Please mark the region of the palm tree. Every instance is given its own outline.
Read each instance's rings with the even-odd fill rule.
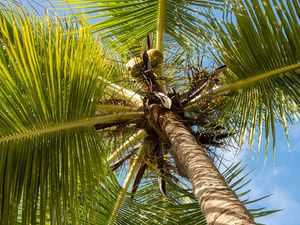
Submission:
[[[155,164],[159,172],[160,187],[163,195],[167,194],[168,179],[176,179],[169,168],[173,168],[180,176],[188,178],[193,186],[193,190],[208,224],[254,224],[254,220],[244,205],[228,185],[208,155],[205,146],[222,145],[221,138],[233,136],[241,146],[248,134],[248,141],[251,147],[257,129],[259,141],[264,131],[266,138],[266,155],[268,150],[270,132],[275,146],[275,122],[281,123],[286,127],[299,113],[298,93],[299,89],[299,53],[297,49],[299,27],[299,3],[290,1],[286,3],[268,2],[263,5],[254,0],[236,4],[219,1],[109,1],[93,5],[94,1],[71,1],[91,10],[86,14],[101,12],[95,16],[103,18],[90,27],[67,20],[63,23],[57,19],[53,21],[47,15],[44,22],[7,11],[1,12],[0,39],[2,45],[0,66],[2,79],[1,86],[1,172],[1,222],[14,225],[19,218],[24,223],[43,223],[50,219],[52,223],[68,223],[69,217],[73,221],[93,206],[97,195],[96,184],[101,183],[100,198],[104,187],[111,187],[112,178],[107,163],[114,169],[129,160],[130,168],[124,181],[123,188],[119,190],[108,224],[114,223],[125,200],[128,187],[133,182],[132,198],[138,198],[137,189],[146,169],[150,170]],[[127,66],[132,77],[127,77],[117,85],[124,73],[124,67],[129,58],[126,53],[142,52],[137,42],[149,37],[147,48],[152,48],[151,33],[155,33],[156,50],[151,50],[133,58]],[[204,69],[202,65],[196,66],[191,64],[205,43],[215,69]],[[198,11],[197,7],[231,9],[224,14],[224,23],[219,22],[214,16],[213,11]],[[105,50],[103,46],[95,42],[90,30],[99,31],[107,51],[115,51],[113,59]],[[175,166],[169,162],[168,153],[172,156]],[[16,217],[21,207],[23,211],[20,218]],[[119,142],[121,147],[115,148]]]

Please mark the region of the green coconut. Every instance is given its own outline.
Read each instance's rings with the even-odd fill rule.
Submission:
[[[131,59],[127,62],[126,67],[126,68],[133,77],[138,77],[140,76],[142,72],[144,67],[144,63],[141,57],[135,57]]]
[[[142,57],[138,56],[139,57],[135,57],[129,60],[126,65],[126,68],[129,72],[131,76],[136,77],[140,77],[143,71],[144,67],[144,63]],[[162,63],[163,63],[163,56],[161,52],[156,49],[151,49],[147,51],[148,57],[149,55],[149,61],[150,59],[152,69],[154,69]]]
[[[151,64],[152,68],[155,68],[162,63],[163,63],[163,56],[161,52],[156,49],[151,49],[147,51],[147,53],[151,61]]]

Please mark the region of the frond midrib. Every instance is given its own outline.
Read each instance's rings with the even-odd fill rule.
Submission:
[[[20,133],[16,133],[9,135],[1,137],[0,138],[0,143],[5,142],[11,141],[15,141],[22,138],[27,138],[44,134],[66,130],[74,128],[85,127],[92,126],[98,124],[106,124],[118,122],[131,120],[140,118],[143,116],[143,112],[128,112],[124,113],[119,113],[103,116],[95,117],[68,122],[54,125],[55,126],[32,130],[27,131]]]
[[[247,79],[242,80],[223,86],[212,91],[208,93],[206,93],[200,96],[193,101],[190,102],[188,108],[200,100],[205,98],[209,96],[214,96],[224,94],[224,93],[232,91],[246,88],[259,82],[265,79],[277,76],[278,75],[292,71],[300,68],[300,63],[296,63],[298,64],[295,64],[283,67],[254,76]]]

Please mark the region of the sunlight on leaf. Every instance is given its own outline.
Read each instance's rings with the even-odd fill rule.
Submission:
[[[78,211],[76,204],[79,192],[84,195],[92,191],[97,181],[106,179],[99,171],[106,171],[106,165],[102,158],[103,150],[99,141],[99,136],[92,124],[66,129],[50,129],[63,124],[70,124],[74,121],[85,120],[95,116],[96,102],[100,98],[102,85],[98,78],[99,74],[104,77],[108,70],[103,62],[103,54],[102,45],[96,42],[88,30],[79,28],[77,24],[66,21],[52,20],[46,15],[43,20],[30,17],[26,13],[5,11],[0,13],[0,72],[1,76],[0,87],[0,138],[8,137],[17,134],[35,133],[40,135],[24,135],[17,139],[12,138],[1,143],[1,152],[0,185],[2,200],[0,204],[2,222],[6,224],[16,224],[18,211],[23,224],[30,223],[34,224],[36,220],[68,223],[69,219],[66,215],[70,213],[70,220],[75,221]],[[49,129],[51,133],[42,131]],[[90,206],[86,205],[86,211]]]

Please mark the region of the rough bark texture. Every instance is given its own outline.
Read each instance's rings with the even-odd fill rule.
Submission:
[[[158,124],[163,132],[168,138],[174,152],[177,156],[186,171],[189,178],[192,183],[195,196],[198,198],[200,206],[204,214],[209,225],[254,225],[255,223],[248,211],[236,195],[225,182],[222,176],[208,157],[203,147],[199,145],[194,137],[180,120],[179,116],[175,113],[171,111],[162,111],[159,106],[152,106],[150,112],[153,118],[157,119]]]

